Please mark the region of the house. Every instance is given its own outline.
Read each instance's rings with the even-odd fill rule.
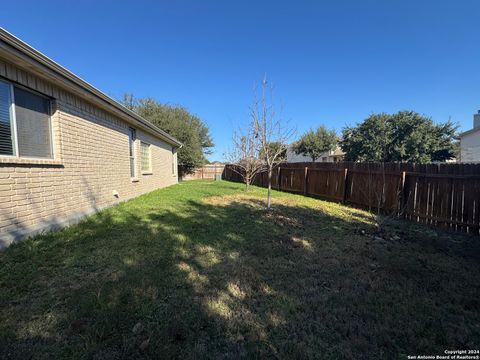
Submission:
[[[459,135],[460,141],[460,162],[468,163],[475,162],[480,162],[480,111],[478,111],[477,114],[474,114],[473,129],[464,132]]]
[[[4,30],[0,28],[0,248],[12,242],[33,234],[75,222],[87,214],[156,189],[178,183],[176,151],[182,144],[176,139],[118,103],[47,57]]]
[[[338,145],[334,150],[326,152],[320,155],[314,162],[337,162],[342,161],[344,157],[344,153]],[[289,146],[287,150],[287,162],[291,163],[306,162],[312,162],[312,159],[310,157],[300,154],[296,154],[292,146]]]

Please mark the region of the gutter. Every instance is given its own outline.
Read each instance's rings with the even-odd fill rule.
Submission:
[[[181,142],[163,130],[152,124],[134,112],[128,109],[93,86],[35,49],[0,27],[0,40],[16,50],[29,59],[34,61],[42,65],[57,75],[85,91],[122,114],[129,119],[133,119],[138,124],[152,132],[170,144],[179,148],[183,146]]]

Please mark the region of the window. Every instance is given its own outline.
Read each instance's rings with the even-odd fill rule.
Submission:
[[[52,158],[53,154],[51,138],[50,103],[49,99],[32,92],[0,80],[0,155],[6,155],[22,157]]]
[[[151,172],[151,153],[150,144],[143,142],[141,142],[141,168],[142,172],[146,172],[147,173]]]
[[[14,155],[14,146],[13,141],[14,137],[12,133],[12,118],[13,118],[12,114],[11,87],[8,83],[0,82],[0,155]]]
[[[171,150],[172,154],[172,175],[175,175],[175,149],[176,148],[172,147],[172,152]]]
[[[130,127],[128,132],[129,138],[129,147],[130,167],[130,172],[131,178],[135,178],[136,176],[135,161],[135,146],[136,134],[136,130]]]

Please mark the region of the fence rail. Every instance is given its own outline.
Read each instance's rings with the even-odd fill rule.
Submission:
[[[410,220],[455,231],[480,235],[480,164],[421,164],[399,163],[363,163],[341,162],[339,163],[307,163],[283,164],[275,169],[272,178],[272,185],[274,189],[346,203],[370,209],[377,209]],[[242,181],[242,177],[235,171],[234,165],[227,165],[223,173],[223,179],[234,181]],[[267,187],[267,173],[259,173],[252,182],[259,186]]]

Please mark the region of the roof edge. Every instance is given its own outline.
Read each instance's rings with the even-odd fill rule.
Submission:
[[[460,137],[460,138],[466,135],[469,135],[478,131],[480,131],[480,127],[476,127],[476,128],[471,129],[459,134],[458,137]]]
[[[55,73],[68,80],[120,112],[134,120],[150,130],[150,131],[169,143],[180,147],[184,145],[181,142],[163,130],[148,121],[133,111],[125,107],[95,87],[68,70],[18,38],[1,27],[0,28],[0,39],[20,52],[29,58],[37,62],[46,67]]]

